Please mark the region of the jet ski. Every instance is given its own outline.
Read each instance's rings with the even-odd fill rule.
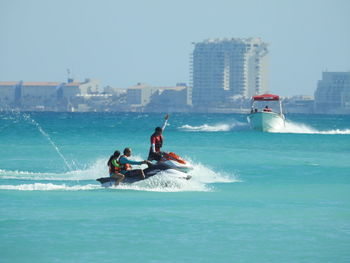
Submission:
[[[171,177],[174,178],[189,180],[192,177],[186,173],[190,172],[193,168],[192,165],[187,162],[179,156],[172,152],[168,153],[162,152],[161,155],[161,159],[155,164],[149,165],[149,168],[144,169],[145,179],[138,177],[126,177],[122,182],[123,184],[128,183],[130,184],[136,182],[147,179],[165,170],[169,171],[173,170],[175,173],[171,173]],[[103,177],[95,180],[100,182],[102,187],[109,187],[114,186],[116,179],[109,177]]]

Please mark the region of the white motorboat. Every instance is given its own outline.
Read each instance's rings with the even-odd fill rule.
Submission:
[[[251,111],[247,118],[251,128],[255,130],[263,131],[264,132],[268,132],[278,130],[285,127],[285,118],[282,111],[282,104],[280,99],[278,95],[268,94],[253,96],[252,99]],[[276,104],[277,102],[277,106],[269,108],[272,103]],[[264,105],[266,106],[259,110],[259,105]]]

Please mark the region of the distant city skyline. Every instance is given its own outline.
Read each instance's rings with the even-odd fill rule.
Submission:
[[[347,32],[350,21],[350,1],[343,0],[327,1],[260,1],[256,0],[240,1],[187,1],[181,0],[174,2],[157,0],[143,1],[86,1],[2,0],[0,4],[0,32],[2,41],[0,43],[0,81],[67,81],[67,68],[71,69],[71,77],[82,80],[88,77],[101,80],[102,87],[109,85],[125,89],[141,81],[156,86],[167,86],[179,82],[190,83],[190,55],[194,49],[192,42],[199,42],[209,38],[237,38],[260,37],[269,44],[269,91],[284,96],[288,96],[300,94],[313,95],[323,71],[350,71],[350,36]]]

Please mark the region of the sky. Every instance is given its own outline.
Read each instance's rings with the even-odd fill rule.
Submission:
[[[190,83],[190,56],[194,48],[193,42],[200,42],[209,38],[237,38],[260,37],[269,44],[269,91],[283,96],[302,95],[313,95],[323,71],[350,71],[350,1],[346,0],[214,0],[172,0],[131,0],[125,1],[109,0],[0,0],[0,81],[51,81],[66,82],[68,67],[73,77],[81,81],[87,78],[99,79],[103,86],[126,88],[140,82],[155,86],[173,86],[179,82]]]

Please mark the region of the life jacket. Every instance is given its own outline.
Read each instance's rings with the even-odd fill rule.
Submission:
[[[110,174],[114,173],[118,173],[122,170],[121,168],[121,164],[119,163],[117,158],[113,158],[109,163],[109,172]]]
[[[120,164],[121,170],[126,170],[124,171],[131,170],[132,170],[132,166],[129,164],[123,164],[119,162],[118,163]],[[118,158],[120,159],[121,157],[125,157],[128,158],[124,155],[123,155]]]
[[[155,147],[155,151],[158,152],[159,152],[161,147],[162,147],[163,143],[163,138],[162,134],[158,135],[155,134],[157,133],[153,133],[150,139],[151,140],[151,144],[153,143],[153,139],[154,139]]]

